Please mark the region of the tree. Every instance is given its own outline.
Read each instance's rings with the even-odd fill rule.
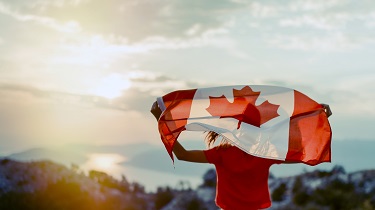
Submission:
[[[216,175],[216,170],[212,168],[213,169],[209,169],[203,176],[203,182],[202,186],[213,187],[217,186],[216,185],[217,178]]]
[[[273,201],[282,201],[284,199],[284,195],[287,189],[287,187],[285,183],[281,183],[272,193],[271,196]]]
[[[194,196],[193,198],[189,200],[189,202],[184,206],[186,206],[185,209],[188,210],[204,210],[206,209],[202,201],[198,198]]]
[[[293,194],[294,194],[293,199],[293,201],[296,205],[303,206],[307,204],[310,196],[309,195],[307,192],[305,192],[306,189],[303,184],[301,176],[297,176],[299,177],[296,177],[292,190]]]
[[[155,197],[154,206],[155,204],[155,209],[159,210],[160,209],[169,203],[174,197],[172,190],[168,187],[162,188],[164,187],[158,187]]]

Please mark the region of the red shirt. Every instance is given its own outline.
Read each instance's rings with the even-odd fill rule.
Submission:
[[[281,161],[261,158],[250,155],[234,146],[226,148],[220,148],[216,147],[209,150],[204,150],[208,162],[214,164],[216,169],[217,175],[216,204],[221,208],[227,210],[249,210],[266,208],[271,206],[271,202],[268,187],[269,168],[272,164],[281,163]]]

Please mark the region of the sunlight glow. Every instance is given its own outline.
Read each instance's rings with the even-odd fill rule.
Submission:
[[[122,92],[123,91],[127,89],[131,86],[131,84],[130,80],[118,74],[110,74],[110,75],[104,78],[97,84],[96,88],[94,88],[93,93],[98,96],[102,96],[106,98],[111,99],[121,96]]]
[[[112,157],[106,156],[100,156],[95,159],[95,163],[98,168],[107,169],[111,168],[114,164],[114,159]]]
[[[96,153],[90,155],[86,167],[91,169],[100,170],[98,171],[112,172],[116,170],[119,166],[117,165],[125,160],[125,158],[124,157],[118,154],[110,153]]]

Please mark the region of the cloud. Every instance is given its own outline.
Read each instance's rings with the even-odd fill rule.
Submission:
[[[213,4],[206,1],[200,1],[188,2],[184,1],[162,0],[151,1],[147,0],[127,1],[111,0],[107,1],[93,0],[67,0],[61,1],[34,0],[30,1],[14,1],[0,4],[0,11],[22,21],[31,21],[63,32],[81,32],[80,36],[90,40],[90,37],[101,37],[105,39],[115,39],[120,45],[112,44],[106,49],[114,50],[122,53],[143,53],[159,49],[183,49],[201,46],[225,46],[232,55],[242,58],[248,58],[247,53],[241,51],[234,40],[229,38],[235,29],[228,22],[234,21],[237,27],[247,25],[256,26],[260,39],[277,39],[271,42],[265,41],[283,49],[324,50],[316,45],[325,45],[325,42],[302,47],[292,47],[286,48],[277,41],[280,37],[294,35],[294,39],[312,41],[304,38],[308,32],[316,41],[327,34],[321,34],[322,31],[341,33],[349,43],[337,43],[328,48],[338,47],[338,51],[344,46],[350,46],[355,42],[356,46],[361,46],[369,42],[361,40],[371,40],[374,34],[369,31],[374,26],[375,18],[372,1],[364,1],[364,6],[358,5],[354,6],[352,1],[324,0],[312,1],[295,0],[282,3],[275,1],[240,1],[218,0]],[[275,30],[280,31],[275,37],[271,37]],[[290,45],[296,45],[294,40]]]
[[[77,6],[88,2],[91,0],[31,0],[33,1],[29,1],[28,3],[31,8],[35,8],[39,10],[45,10],[51,7],[56,7]]]
[[[144,129],[149,129],[153,124],[152,115],[149,116],[138,111],[126,109],[127,101],[113,101],[97,96],[73,94],[53,91],[46,91],[27,86],[3,84],[0,88],[0,105],[2,108],[0,111],[0,144],[10,147],[10,144],[6,141],[12,141],[14,145],[23,145],[22,148],[41,146],[53,146],[71,143],[110,144],[126,143],[147,140],[156,135],[157,129],[144,133]]]
[[[243,9],[244,3],[240,3],[224,0],[217,0],[214,4],[204,1],[196,1],[192,2],[188,1],[159,0],[153,1],[146,0],[128,1],[108,0],[110,1],[93,0],[89,1],[60,1],[53,1],[49,4],[48,1],[34,1],[22,3],[8,3],[22,12],[36,14],[40,17],[51,17],[48,19],[39,19],[34,16],[30,15],[29,18],[48,24],[55,25],[53,20],[63,23],[69,23],[73,21],[79,24],[80,28],[86,32],[94,34],[113,34],[128,38],[130,42],[139,41],[148,37],[152,37],[156,36],[172,38],[185,38],[191,36],[199,36],[208,31],[214,29],[221,28],[226,21],[225,15],[237,10]],[[13,12],[12,15],[21,19],[23,16]]]
[[[270,4],[265,3],[261,1],[253,1],[248,7],[249,11],[253,17],[261,19],[266,18],[271,18],[277,16],[281,11],[279,10],[283,7],[281,7],[276,3],[275,5],[273,2]]]
[[[162,74],[157,74],[150,71],[138,71],[134,72],[130,72],[127,77],[128,77],[131,84],[131,88],[124,90],[122,95],[112,100],[114,104],[119,104],[124,103],[129,110],[134,110],[145,113],[149,113],[152,104],[157,98],[176,90],[191,89],[200,88],[198,87],[220,86],[219,82],[205,82],[195,81],[183,79],[174,78],[174,77]]]
[[[85,109],[87,108],[89,109],[95,107],[107,109],[122,110],[124,111],[127,110],[123,104],[115,103],[109,99],[101,96],[95,95],[89,95],[77,94],[65,92],[58,91],[44,90],[31,86],[24,85],[10,84],[0,84],[0,91],[3,95],[2,99],[10,102],[11,103],[18,103],[22,101],[21,98],[17,98],[18,95],[23,95],[21,96],[26,97],[31,101],[36,100],[53,106],[57,105],[77,107]]]
[[[233,46],[233,40],[224,36],[228,32],[223,28],[219,28],[221,29],[209,30],[203,33],[199,36],[182,39],[183,38],[169,38],[161,36],[151,36],[141,41],[132,44],[126,37],[118,36],[113,34],[109,35],[99,35],[101,34],[88,35],[72,38],[61,44],[61,48],[78,54],[82,54],[89,52],[98,56],[95,60],[107,54],[133,54],[146,53],[155,50],[163,50],[167,49],[171,50],[191,48],[197,47],[212,46],[216,47],[229,48]],[[78,57],[74,56],[79,60],[83,60]]]
[[[165,75],[156,74],[151,72],[139,72],[129,79],[131,80],[132,86],[128,91],[124,91],[124,94],[119,98],[115,100],[127,101],[127,103],[130,107],[129,108],[148,112],[153,101],[157,98],[177,89],[185,89],[196,88],[195,84],[195,85],[183,80],[179,80]]]
[[[113,144],[142,141],[152,141],[157,134],[157,129],[150,129],[156,125],[153,117],[149,112],[152,103],[156,98],[176,89],[184,89],[196,87],[198,83],[179,80],[167,76],[144,71],[130,72],[127,76],[132,85],[129,89],[123,89],[121,96],[111,99],[94,95],[72,93],[38,88],[33,86],[6,83],[0,84],[0,124],[0,143],[6,144],[9,149],[15,148],[20,149],[17,145],[22,144],[24,148],[40,146],[53,146],[70,143]],[[12,145],[2,141],[13,141],[14,145]]]
[[[55,68],[59,68],[63,65],[72,65],[86,67],[90,67],[107,69],[117,65],[118,63],[131,57],[138,56],[149,55],[155,51],[170,50],[183,50],[195,48],[219,48],[232,55],[241,58],[248,58],[248,55],[244,52],[238,49],[236,41],[227,35],[228,31],[224,28],[219,28],[217,29],[209,30],[203,33],[199,36],[195,36],[184,38],[170,38],[159,36],[154,36],[146,38],[138,42],[131,42],[125,37],[113,35],[107,35],[93,34],[95,35],[83,34],[60,40],[57,46],[54,47],[54,54],[50,54],[49,62],[54,65],[59,65]],[[69,68],[75,68],[74,66]]]
[[[290,1],[286,6],[278,5],[278,12],[274,18],[259,19],[255,26],[259,29],[264,31],[263,33],[267,43],[271,46],[288,50],[317,51],[344,51],[361,48],[373,43],[375,32],[371,30],[374,20],[374,9],[375,4],[371,1],[367,1],[361,6],[358,5],[354,6],[352,1],[341,1],[334,0],[330,1]]]
[[[347,1],[337,0],[298,0],[296,1],[291,1],[288,6],[288,9],[291,11],[312,12],[310,11],[325,11],[347,3]]]
[[[106,77],[99,78],[96,88],[111,86],[113,82],[121,83],[124,85],[115,88],[120,94],[110,98],[95,89],[88,94],[78,94],[74,92],[67,92],[48,89],[43,89],[39,87],[30,85],[5,83],[0,84],[0,97],[3,101],[16,104],[21,103],[27,97],[26,103],[30,102],[32,104],[42,103],[44,106],[67,107],[71,107],[75,109],[97,109],[126,112],[132,110],[136,112],[148,112],[152,102],[158,97],[166,94],[177,89],[185,89],[196,88],[205,84],[194,81],[179,80],[175,78],[146,71],[133,71],[126,74],[115,74],[111,73]],[[110,94],[114,94],[114,90],[110,89]],[[125,87],[123,82],[129,83]],[[127,78],[127,82],[121,79]],[[20,94],[23,97],[19,98]]]
[[[80,31],[80,24],[75,21],[67,21],[63,23],[60,23],[51,17],[34,15],[30,14],[22,14],[13,10],[8,6],[2,2],[0,2],[0,13],[11,16],[13,18],[19,21],[26,22],[33,22],[49,27],[58,31],[63,32],[72,33]]]
[[[341,33],[335,33],[331,34],[326,34],[319,36],[315,34],[311,34],[303,36],[299,35],[273,35],[268,42],[272,45],[284,49],[291,50],[314,51],[344,51],[354,49],[359,47],[361,43],[356,42],[355,40],[351,40],[351,38]]]
[[[332,30],[332,29],[340,27],[343,23],[338,24],[337,21],[333,21],[330,19],[326,17],[318,16],[304,15],[300,17],[298,17],[281,19],[280,22],[280,26],[285,27],[305,27],[309,28],[310,27],[318,29],[327,30]],[[338,18],[340,17],[335,17]]]

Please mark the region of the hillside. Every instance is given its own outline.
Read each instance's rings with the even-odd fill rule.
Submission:
[[[137,183],[129,183],[124,175],[120,181],[107,174],[99,171],[91,171],[86,174],[75,165],[69,167],[49,161],[20,162],[9,159],[0,159],[0,209],[89,209],[108,210],[112,209],[135,210],[140,209],[144,210],[159,209],[165,210],[202,209],[212,210],[217,208],[214,203],[216,179],[215,171],[212,169],[207,171],[202,178],[202,184],[195,189],[191,189],[188,184],[183,182],[175,189],[168,187],[159,187],[155,193],[146,193],[143,186]],[[270,192],[273,203],[272,209],[278,210],[291,209],[361,209],[369,210],[375,208],[375,170],[369,170],[346,173],[344,167],[337,166],[329,171],[317,170],[293,176],[278,178],[271,175],[269,179]]]

